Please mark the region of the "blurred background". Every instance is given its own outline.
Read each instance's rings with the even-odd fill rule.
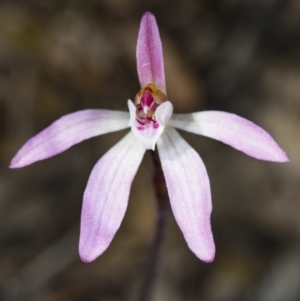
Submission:
[[[89,175],[96,161],[127,132],[125,131],[104,135],[84,142],[55,157],[18,170],[8,170],[11,159],[26,140],[63,115],[79,110],[90,108],[127,110],[127,99],[134,97],[139,88],[136,70],[135,49],[140,19],[144,12],[150,10],[155,14],[160,29],[164,51],[168,96],[178,113],[205,110],[221,110],[238,114],[255,122],[268,131],[290,156],[292,163],[278,164],[255,160],[219,142],[204,137],[181,133],[200,154],[206,165],[211,183],[213,204],[212,225],[217,250],[215,262],[204,264],[189,250],[170,211],[167,231],[153,297],[153,301],[293,301],[300,300],[300,184],[300,146],[299,140],[300,119],[300,0],[157,0],[149,1],[127,0],[65,0],[0,0],[0,288],[0,301],[100,301],[136,300],[144,274],[155,222],[155,201],[152,183],[151,158],[147,152],[134,182],[125,218],[111,245],[105,253],[90,265],[81,262],[78,255],[79,226],[82,197]]]

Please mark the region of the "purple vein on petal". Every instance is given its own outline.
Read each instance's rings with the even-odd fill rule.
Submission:
[[[54,156],[64,151],[74,145],[84,140],[103,134],[123,129],[128,127],[129,118],[129,114],[125,112],[95,109],[90,109],[76,112],[66,115],[57,120],[41,132],[27,141],[18,152],[12,160],[10,168],[18,168],[26,166],[38,161]]]
[[[110,244],[122,221],[127,207],[131,184],[145,152],[141,144],[135,137],[131,131],[126,136],[106,153],[96,164],[90,176],[84,195],[81,219],[81,224],[79,250],[80,256],[84,262],[91,262],[104,252]]]
[[[140,28],[138,36],[136,52],[137,64],[137,69],[140,83],[141,87],[143,87],[150,83],[156,85],[162,92],[166,94],[164,67],[162,45],[158,28],[154,15],[150,12],[146,12],[143,16],[141,20]]]

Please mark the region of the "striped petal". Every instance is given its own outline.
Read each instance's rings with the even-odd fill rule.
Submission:
[[[204,165],[201,159],[197,153],[179,134],[176,130],[169,128],[164,133],[158,141],[158,149],[170,199],[171,206],[176,220],[182,232],[189,247],[195,254],[200,259],[205,262],[209,262],[213,261],[215,253],[215,247],[210,222],[210,217],[212,209],[210,187],[209,179]]]
[[[127,112],[112,111],[106,110],[95,109],[93,110],[86,110],[80,111],[63,116],[41,132],[27,141],[12,160],[10,168],[18,168],[26,166],[38,161],[54,156],[64,151],[74,145],[82,141],[92,137],[111,132],[120,130],[128,127],[129,115]]]
[[[136,52],[137,64],[137,69],[141,88],[151,83],[153,84],[166,95],[166,90],[164,68],[163,54],[161,41],[155,17],[150,12],[146,12],[142,17],[138,36]]]
[[[173,115],[168,124],[186,131],[205,136],[218,140],[239,150],[254,158],[268,161],[281,162],[289,162],[288,156],[267,132],[252,122],[245,119],[234,114],[216,111],[205,111],[194,113]]]
[[[127,206],[131,184],[143,157],[145,150],[140,143],[135,137],[132,132],[130,132],[102,157],[95,166],[90,176],[84,195],[81,219],[81,224],[79,248],[79,252],[81,259],[85,262],[90,262],[94,260],[106,250],[113,238],[120,225],[125,213]]]

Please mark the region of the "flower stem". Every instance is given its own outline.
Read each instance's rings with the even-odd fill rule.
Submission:
[[[158,262],[164,236],[166,225],[166,219],[168,206],[168,195],[167,191],[164,177],[158,154],[157,150],[151,151],[152,159],[153,159],[154,171],[153,179],[157,200],[157,215],[155,232],[150,251],[146,273],[142,286],[140,295],[138,301],[149,301],[153,290],[154,282],[157,272],[158,266]]]

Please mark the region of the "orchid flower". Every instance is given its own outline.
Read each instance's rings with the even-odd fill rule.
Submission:
[[[172,211],[188,245],[198,258],[205,262],[211,262],[215,255],[215,246],[211,229],[210,218],[212,210],[210,184],[205,166],[197,152],[183,139],[175,128],[216,139],[237,149],[257,159],[278,162],[289,162],[286,154],[266,131],[253,123],[234,114],[216,111],[206,111],[187,114],[173,114],[173,106],[167,98],[161,40],[155,18],[151,13],[147,12],[142,17],[138,36],[136,52],[138,75],[141,87],[133,102],[128,100],[129,113],[125,112],[96,109],[83,110],[63,116],[41,132],[26,142],[12,160],[10,168],[19,168],[53,156],[88,138],[130,127],[130,132],[106,153],[95,165],[88,181],[83,200],[79,248],[80,257],[85,262],[91,262],[104,252],[110,244],[123,219],[126,209],[132,182],[146,150],[153,150],[157,147],[168,190]]]

